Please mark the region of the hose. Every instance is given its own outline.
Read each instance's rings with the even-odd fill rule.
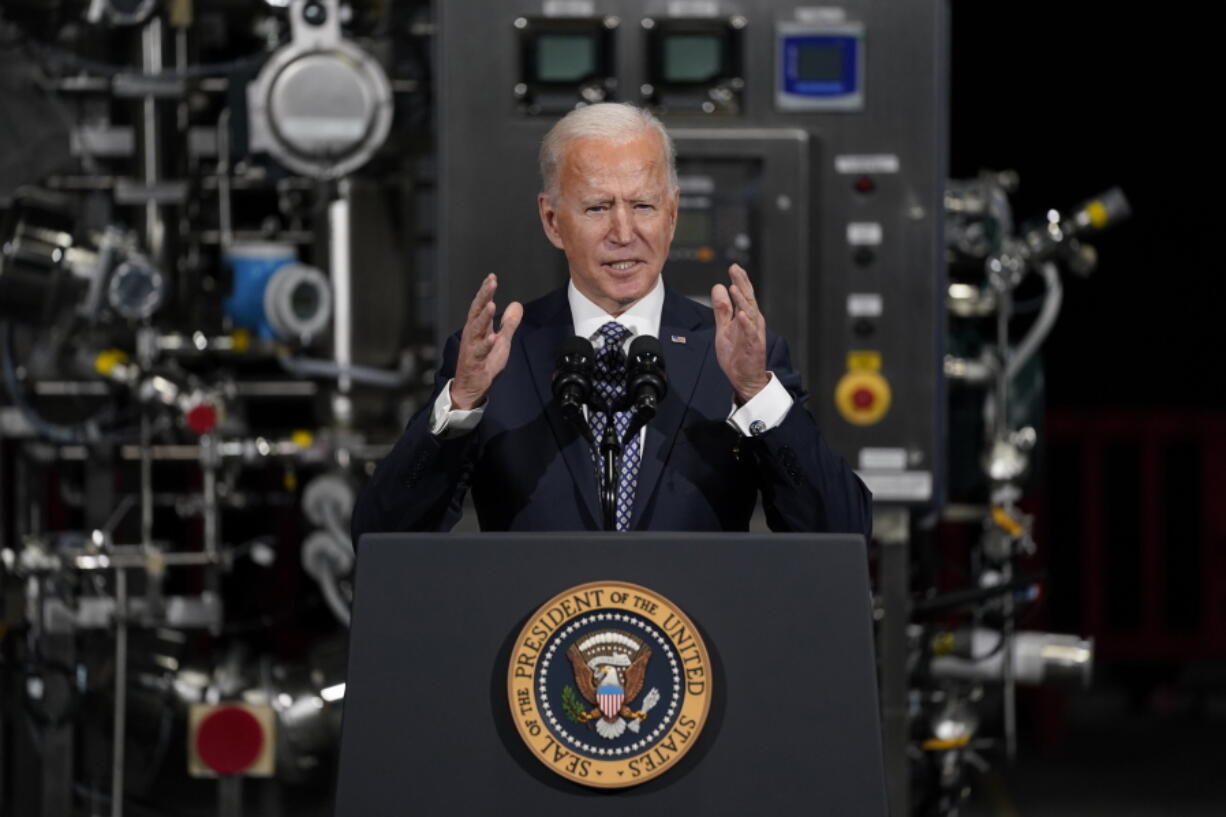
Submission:
[[[1035,354],[1054,326],[1062,305],[1062,286],[1056,265],[1050,261],[1046,261],[1039,265],[1038,271],[1046,283],[1047,291],[1043,299],[1040,314],[1021,342],[1010,354],[1006,366],[1005,377],[1011,381],[1025,364]]]

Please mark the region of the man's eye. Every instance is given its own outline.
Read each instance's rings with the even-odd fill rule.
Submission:
[[[651,211],[655,209],[654,205],[649,204],[645,203],[640,203],[635,205],[636,210],[645,211]]]
[[[594,205],[586,208],[586,213],[600,213],[605,212],[608,208],[603,205]]]

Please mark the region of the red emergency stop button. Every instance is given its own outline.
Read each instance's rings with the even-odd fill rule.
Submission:
[[[863,426],[879,422],[888,412],[891,401],[891,391],[888,381],[877,371],[869,369],[852,369],[844,374],[835,387],[835,404],[842,417],[851,424]]]
[[[213,431],[218,423],[218,409],[212,402],[201,402],[188,410],[185,415],[185,421],[188,428],[197,435],[202,435]]]
[[[870,409],[875,401],[875,396],[871,390],[867,388],[862,387],[854,390],[852,396],[852,403],[855,408],[862,410]]]
[[[274,772],[275,716],[269,706],[234,703],[214,705],[193,704],[189,716],[189,772],[194,776],[269,776]]]
[[[235,707],[224,707],[207,716],[198,727],[195,740],[197,753],[203,763],[220,775],[234,775],[242,772],[252,765],[262,750],[264,741],[263,731],[257,719],[245,710]]]

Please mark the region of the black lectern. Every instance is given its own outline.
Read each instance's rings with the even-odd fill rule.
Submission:
[[[837,535],[669,534],[576,534],[370,535],[360,543],[337,797],[337,817],[444,815],[717,815],[794,814],[884,817],[886,810],[865,546],[859,537]],[[605,579],[629,582],[654,590],[684,610],[707,646],[712,686],[707,721],[690,749],[665,773],[629,788],[590,788],[561,777],[539,760],[518,733],[508,700],[508,670],[521,630],[542,604],[567,588]]]

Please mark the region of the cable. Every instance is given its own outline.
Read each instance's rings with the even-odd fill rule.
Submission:
[[[1038,271],[1046,283],[1047,292],[1043,299],[1040,314],[1021,342],[1009,356],[1006,366],[1005,377],[1011,381],[1025,363],[1035,354],[1054,326],[1062,305],[1062,286],[1056,265],[1050,261],[1045,261],[1039,265]]]

